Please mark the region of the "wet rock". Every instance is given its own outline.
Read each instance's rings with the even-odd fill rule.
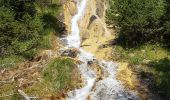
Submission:
[[[97,64],[98,62],[95,58],[94,59],[87,61],[87,63],[88,65]]]
[[[60,38],[60,42],[59,40],[60,44],[63,44],[61,45],[65,46],[69,43],[68,42],[66,38],[63,37],[65,36],[61,36],[64,38]]]
[[[88,66],[89,65],[92,65],[93,63],[93,61],[87,61]]]
[[[74,58],[76,58],[79,53],[79,50],[74,48],[69,48],[71,49],[62,50],[60,51],[60,55],[63,56],[68,56]]]
[[[136,96],[135,95],[135,94],[130,92],[124,91],[120,91],[116,94],[115,98],[116,96],[116,100],[138,100],[140,99]]]

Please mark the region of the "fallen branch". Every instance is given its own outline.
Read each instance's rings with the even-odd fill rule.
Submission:
[[[30,97],[25,93],[21,90],[18,90],[19,94],[23,96],[25,100],[30,100]]]

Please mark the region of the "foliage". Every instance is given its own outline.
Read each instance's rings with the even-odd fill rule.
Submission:
[[[23,4],[23,1],[16,1],[10,0],[10,1],[6,3],[2,6],[0,8],[1,9],[0,16],[2,20],[0,22],[0,31],[1,45],[0,43],[1,49],[1,55],[9,55],[10,53],[13,54],[21,54],[32,49],[36,44],[37,46],[37,42],[39,38],[38,36],[39,36],[43,29],[43,25],[41,20],[37,14],[35,15],[32,14],[32,10],[30,12],[26,10],[32,9],[32,7],[33,6],[26,8],[28,7],[21,4]],[[26,5],[30,5],[33,3],[24,3]],[[7,7],[4,7],[4,5],[7,5]]]
[[[55,26],[59,26],[57,22],[58,21],[57,17],[59,13],[59,8],[60,8],[58,0],[55,0],[54,4],[53,2],[52,2],[42,7],[42,2],[38,2],[37,0],[0,0],[0,51],[0,55],[2,59],[2,61],[4,61],[6,57],[18,56],[22,56],[27,59],[31,59],[36,55],[40,48],[41,49],[49,49],[51,46],[51,42],[50,42],[52,34],[53,33],[54,33],[60,29],[59,27],[52,27]],[[47,19],[43,16],[46,16],[49,14],[56,21]]]
[[[164,0],[109,0],[110,7],[109,8],[107,11],[106,15],[107,19],[107,23],[114,26],[116,25],[119,29],[119,38],[124,44],[125,45],[135,45],[139,43],[147,41],[153,38],[157,38],[157,35],[160,30],[162,30],[160,26],[160,19],[165,13],[165,5]]]

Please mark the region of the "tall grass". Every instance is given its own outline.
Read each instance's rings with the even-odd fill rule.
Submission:
[[[56,59],[50,63],[48,67],[43,71],[43,76],[45,80],[45,81],[48,85],[49,83],[51,87],[55,90],[59,90],[69,87],[71,80],[71,73],[74,66],[75,66],[72,60],[68,58],[62,59],[63,58],[58,58]]]

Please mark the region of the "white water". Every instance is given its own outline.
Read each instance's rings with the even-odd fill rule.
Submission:
[[[84,14],[87,2],[87,0],[77,0],[77,5],[78,13],[72,18],[71,25],[71,34],[67,37],[68,43],[68,47],[72,47],[79,48],[80,46],[81,41],[80,40],[80,34],[78,33],[80,33],[78,25],[78,22]]]
[[[66,47],[67,48],[75,48],[79,49],[80,53],[79,56],[79,60],[80,60],[84,63],[79,65],[78,66],[85,83],[85,85],[83,88],[74,90],[69,92],[68,95],[67,99],[70,100],[88,100],[86,99],[90,96],[92,99],[93,100],[129,100],[129,99],[130,98],[135,97],[129,95],[124,92],[125,91],[122,86],[118,80],[116,80],[116,75],[117,65],[112,62],[100,61],[99,60],[99,64],[103,69],[103,71],[108,73],[109,74],[107,78],[96,83],[95,84],[96,77],[95,72],[89,68],[88,61],[93,61],[94,59],[94,55],[85,51],[81,48],[80,47],[81,41],[80,36],[79,32],[80,33],[79,29],[78,22],[84,15],[87,3],[88,0],[77,0],[77,7],[78,11],[76,15],[74,16],[73,17],[71,23],[71,34],[67,37],[67,41],[68,43]],[[92,87],[94,87],[93,91],[92,92]],[[134,100],[134,99],[135,98],[131,99],[130,100]]]
[[[78,65],[78,67],[79,69],[83,78],[84,80],[85,78],[85,82],[86,86],[80,89],[74,90],[76,91],[70,91],[72,92],[68,93],[68,99],[71,100],[86,100],[86,99],[88,96],[91,89],[94,84],[96,78],[94,77],[96,76],[94,72],[90,69],[87,63],[87,62],[92,60],[94,59],[92,54],[90,53],[85,52],[84,50],[80,48],[80,42],[81,44],[80,38],[80,34],[78,33],[80,33],[78,25],[78,22],[84,14],[87,2],[87,0],[79,0],[77,1],[77,5],[78,13],[72,18],[71,25],[71,33],[67,38],[68,46],[66,47],[70,47],[79,48],[80,52],[79,59],[80,60],[84,63],[80,65]]]

